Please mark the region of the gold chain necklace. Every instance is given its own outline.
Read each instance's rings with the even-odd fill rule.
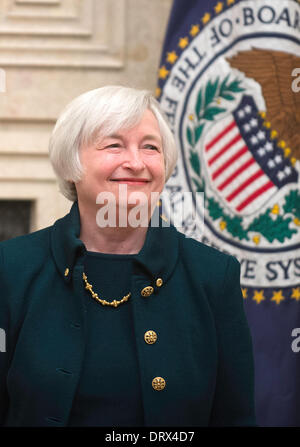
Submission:
[[[131,295],[131,291],[120,300],[114,300],[111,302],[109,302],[104,299],[99,298],[97,293],[94,292],[92,288],[92,285],[87,281],[87,277],[83,271],[83,279],[85,283],[85,289],[89,290],[90,294],[91,292],[92,297],[98,301],[104,306],[106,305],[116,307],[123,303],[124,302],[128,301],[128,300]]]

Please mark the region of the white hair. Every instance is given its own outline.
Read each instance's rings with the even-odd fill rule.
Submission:
[[[173,135],[169,127],[168,122],[158,102],[149,91],[120,86],[107,86],[86,92],[78,97],[68,104],[59,117],[54,128],[50,138],[49,148],[50,160],[57,177],[60,191],[66,198],[72,201],[77,200],[77,193],[74,183],[79,181],[83,173],[83,169],[80,160],[79,153],[81,146],[92,142],[99,134],[104,137],[114,133],[123,128],[130,128],[139,122],[147,109],[151,110],[157,119],[161,134],[165,167],[165,182],[170,178],[177,161],[178,155]]]

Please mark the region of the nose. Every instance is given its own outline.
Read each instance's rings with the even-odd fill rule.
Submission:
[[[123,163],[123,167],[126,168],[130,169],[133,171],[138,172],[142,171],[145,167],[145,166],[141,152],[138,148],[131,148],[126,151],[125,161]]]

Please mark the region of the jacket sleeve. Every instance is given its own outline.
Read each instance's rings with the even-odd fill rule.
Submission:
[[[6,383],[8,368],[9,360],[8,362],[9,354],[9,350],[7,338],[8,338],[9,324],[9,312],[8,307],[6,303],[6,299],[4,285],[4,269],[3,254],[1,246],[0,249],[0,285],[1,283],[0,292],[0,426],[3,426],[8,407],[8,395]]]
[[[238,261],[234,257],[229,257],[223,283],[223,287],[219,291],[216,306],[214,310],[218,344],[218,367],[215,393],[209,426],[255,426],[254,383],[254,363],[252,347],[252,341],[243,305],[243,299],[240,284],[240,266]]]

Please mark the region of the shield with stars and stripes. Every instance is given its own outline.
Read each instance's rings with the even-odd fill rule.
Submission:
[[[256,212],[281,188],[286,184],[296,182],[298,176],[289,158],[284,157],[282,149],[276,144],[276,140],[272,136],[272,131],[263,126],[263,122],[253,98],[245,94],[236,109],[231,113],[216,123],[207,133],[204,139],[204,149],[203,153],[208,174],[212,186],[223,201],[235,213],[246,216]]]

